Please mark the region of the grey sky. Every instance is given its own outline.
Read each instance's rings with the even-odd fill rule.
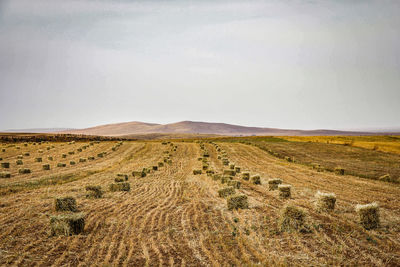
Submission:
[[[400,122],[400,1],[349,1],[345,0],[303,1],[162,1],[52,0],[0,1],[0,129],[50,127],[85,127],[114,122],[137,121],[164,123],[186,120],[224,122],[252,126],[310,129],[325,128],[398,127]]]

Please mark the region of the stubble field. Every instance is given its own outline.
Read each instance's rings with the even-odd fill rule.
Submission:
[[[252,145],[227,142],[163,142],[126,141],[122,143],[107,142],[85,142],[1,145],[0,163],[9,162],[10,168],[1,168],[0,172],[9,172],[11,178],[0,178],[0,265],[31,266],[67,265],[74,266],[196,266],[343,265],[400,266],[400,188],[398,184],[316,170],[275,157],[266,151]],[[75,197],[79,211],[85,214],[85,232],[75,235],[51,235],[50,216],[63,213],[55,211],[54,199],[67,196]],[[242,183],[235,193],[247,196],[249,208],[228,210],[227,198],[219,197],[218,190],[226,187],[218,176],[205,174],[207,170],[220,174],[227,169],[220,158],[225,158],[242,169],[232,178]],[[282,208],[289,203],[301,209],[307,214],[302,230],[282,231],[279,221]],[[380,223],[378,229],[366,230],[361,226],[354,206],[373,202],[379,203]],[[315,208],[315,195],[318,191],[335,193],[337,198],[335,211],[322,213]],[[279,178],[293,187],[290,199],[279,198],[277,190],[268,190],[269,178]],[[128,175],[129,191],[110,192],[109,186],[119,174]],[[102,198],[87,198],[85,187],[89,185],[101,186],[104,193]],[[261,178],[261,185],[242,179],[242,172],[249,172],[251,176],[258,174]],[[131,172],[149,169],[159,166],[142,177],[133,176]],[[193,170],[202,169],[205,163],[209,166],[198,175],[194,175]],[[31,173],[24,174],[18,173],[20,168],[29,168]],[[50,164],[50,170],[43,170],[43,164]],[[15,164],[19,157],[23,162],[22,166]],[[66,167],[57,167],[58,163],[65,163]],[[210,157],[203,157],[206,151]],[[42,162],[35,161],[40,157]]]

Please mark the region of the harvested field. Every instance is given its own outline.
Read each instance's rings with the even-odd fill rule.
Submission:
[[[96,265],[101,266],[162,266],[166,265],[195,266],[307,265],[347,265],[396,266],[400,264],[400,188],[398,184],[327,172],[319,172],[304,165],[289,162],[276,157],[253,145],[217,141],[219,152],[213,143],[177,142],[168,147],[160,142],[125,141],[115,149],[117,142],[105,141],[91,145],[87,142],[36,144],[20,145],[20,149],[8,146],[0,155],[6,162],[10,162],[10,168],[3,170],[11,173],[11,178],[0,179],[0,265],[29,266],[65,265],[74,266]],[[78,211],[85,215],[83,233],[68,235],[52,235],[50,218],[67,216],[61,211],[54,211],[55,199],[66,196],[75,198]],[[261,184],[256,184],[237,175],[235,180],[240,180],[240,189],[235,189],[237,196],[246,196],[248,209],[228,209],[227,199],[219,196],[218,191],[228,186],[217,179],[228,167],[224,164],[222,158],[229,159],[252,177],[259,174]],[[287,205],[298,207],[308,215],[303,220],[305,231],[283,231],[280,222],[282,209]],[[379,202],[379,227],[368,231],[359,223],[360,219],[355,209],[356,205]],[[315,196],[318,191],[334,193],[336,197],[335,209],[330,212],[321,212],[316,209]],[[291,198],[287,200],[280,199],[278,190],[269,190],[268,179],[279,178],[286,184],[292,185]],[[119,174],[129,174],[130,191],[110,191],[108,187]],[[197,160],[206,150],[209,155],[206,161],[209,169],[216,173],[208,177],[205,171],[195,175],[192,170],[201,170],[204,162]],[[29,168],[32,173],[20,174],[16,162],[17,156],[29,151],[30,156],[23,157],[24,167]],[[87,187],[101,185],[103,192],[101,197],[87,197]],[[169,152],[171,163],[153,170],[164,159],[166,148]],[[77,162],[62,168],[57,168],[57,162]],[[50,170],[43,170],[43,164],[50,164]],[[35,162],[35,157],[42,157],[44,162]],[[91,157],[96,159],[85,161],[78,160]],[[47,160],[49,155],[54,156],[54,161]],[[106,151],[102,158],[96,156]],[[44,153],[37,153],[41,146]],[[64,161],[61,154],[68,154]],[[45,148],[54,145],[49,151]]]

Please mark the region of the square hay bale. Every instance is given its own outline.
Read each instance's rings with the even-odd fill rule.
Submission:
[[[126,182],[122,182],[124,183],[113,183],[109,185],[109,189],[111,192],[124,191],[130,191],[130,184]]]
[[[250,178],[250,173],[249,172],[245,172],[243,173],[242,174],[242,178],[243,180],[247,180],[247,182]]]
[[[19,155],[18,154],[17,159],[23,159],[23,155]]]
[[[102,158],[104,157],[104,153],[99,153],[98,152],[97,157]]]
[[[203,155],[203,157],[210,157],[209,153],[208,152],[204,152]]]
[[[236,173],[240,173],[241,172],[241,168],[239,166],[235,166],[235,171]]]
[[[229,167],[232,171],[233,170],[235,169],[235,164],[230,164]]]
[[[193,170],[193,173],[194,175],[198,175],[202,174],[202,170],[201,170],[195,169],[197,170]]]
[[[279,197],[283,199],[287,199],[291,197],[291,187],[293,186],[285,184],[280,184],[279,186],[278,184]]]
[[[216,174],[212,175],[212,180],[217,181],[217,180],[221,180],[221,175],[219,174]]]
[[[30,153],[29,152],[25,152],[24,155],[25,156],[30,156]]]
[[[51,234],[52,236],[57,235],[66,235],[64,236],[76,235],[82,233],[83,233],[85,225],[85,215],[82,213],[74,213],[70,214],[63,214],[55,216],[51,216],[50,218]]]
[[[223,173],[224,175],[235,176],[236,173],[235,172],[233,169],[227,169],[223,171]]]
[[[364,228],[368,230],[378,228],[380,223],[379,209],[379,205],[375,202],[363,205],[358,204],[355,209],[359,216],[359,222]]]
[[[228,181],[228,186],[232,186],[233,188],[240,189],[241,184],[240,181],[234,180]]]
[[[68,156],[66,154],[62,154],[62,158],[66,158]]]
[[[319,191],[318,191],[315,196],[316,198],[316,206],[317,210],[322,211],[333,211],[335,207],[336,199],[336,195],[333,193],[323,193]]]
[[[43,153],[43,150],[38,150],[38,153]]]
[[[88,160],[95,160],[95,157],[91,156],[90,157],[89,155]]]
[[[172,164],[172,160],[170,159],[168,159],[167,164],[171,165]]]
[[[42,164],[42,169],[45,170],[50,170],[50,164],[44,164],[43,166]]]
[[[1,173],[0,171],[0,178],[11,178],[11,173],[6,171],[2,171]]]
[[[56,198],[55,201],[55,210],[58,211],[69,211],[74,212],[78,211],[76,201],[76,199],[72,197],[64,197],[62,198]]]
[[[270,179],[268,180],[269,190],[272,191],[278,189],[278,185],[282,184],[282,180],[278,178],[273,178],[275,179]]]
[[[339,175],[344,175],[345,173],[345,172],[344,168],[338,167],[337,166],[334,170],[335,173]]]
[[[218,190],[218,193],[219,197],[225,198],[226,197],[230,195],[236,194],[235,193],[235,189],[232,187],[228,187]]]
[[[41,157],[37,157],[36,159],[35,157],[35,162],[42,162],[43,161]]]
[[[78,152],[82,152],[82,148],[78,148],[77,150]]]
[[[151,172],[151,168],[143,168],[143,170],[142,171],[146,173],[150,173]]]
[[[132,174],[133,177],[144,177],[146,176],[146,172],[142,171],[133,171]]]
[[[158,166],[154,165],[153,167],[152,165],[152,170],[157,171],[158,170]]]
[[[306,217],[307,215],[305,211],[293,205],[289,204],[289,205],[284,206],[280,213],[279,224],[280,230],[289,232],[302,230],[304,228],[305,224]]]
[[[217,159],[219,159],[220,161],[221,157],[220,154],[219,156],[218,154]]]
[[[207,170],[206,172],[207,176],[212,176],[214,174],[214,170]]]
[[[5,150],[3,147],[2,152],[6,152],[6,148]]]
[[[85,188],[87,192],[86,197],[89,198],[101,198],[104,192],[102,191],[101,186],[88,185],[90,186],[86,186]]]
[[[120,173],[119,174],[118,172],[117,177],[122,177],[126,182],[128,179],[129,175]]]
[[[77,163],[74,161],[70,161],[70,165],[75,165]]]
[[[163,167],[164,165],[164,163],[162,162],[158,162],[158,167]]]
[[[259,175],[255,175],[251,177],[251,182],[254,184],[261,185],[261,179]]]
[[[64,163],[59,163],[58,162],[57,167],[66,167],[66,164]]]
[[[23,161],[21,159],[17,159],[19,160],[16,160],[16,165],[23,165]]]
[[[18,172],[21,174],[27,174],[31,173],[31,170],[27,168],[21,168],[21,170],[20,168]]]
[[[121,177],[117,177],[113,180],[118,183],[123,182],[125,182],[125,179]]]
[[[248,199],[246,195],[234,195],[228,197],[227,202],[228,210],[237,209],[245,209],[249,208],[248,201]]]
[[[87,159],[85,158],[80,158],[79,161],[80,162],[82,163],[87,161]]]
[[[51,155],[50,157],[49,155],[48,160],[53,161],[53,157]]]
[[[209,165],[207,164],[203,164],[202,167],[203,170],[207,170],[209,167]]]
[[[223,164],[224,166],[228,166],[229,164],[229,160],[223,160]]]
[[[233,177],[228,175],[223,175],[221,178],[221,182],[222,184],[227,183],[233,179]]]

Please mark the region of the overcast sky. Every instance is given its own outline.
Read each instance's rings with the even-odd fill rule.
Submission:
[[[349,129],[368,127],[400,127],[400,1],[336,0],[313,1],[287,0],[253,1],[191,1],[25,0],[0,1],[0,129],[51,127],[86,127],[113,122],[138,121],[165,123],[187,120],[222,122],[253,126],[308,129],[324,128]]]

